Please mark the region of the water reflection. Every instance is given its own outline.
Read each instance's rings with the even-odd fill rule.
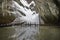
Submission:
[[[37,40],[33,37],[39,32],[39,25],[20,25],[18,26],[11,26],[15,29],[15,33],[12,35],[8,37],[10,38],[15,38],[17,40]]]

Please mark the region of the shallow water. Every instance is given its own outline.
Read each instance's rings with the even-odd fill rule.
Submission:
[[[1,27],[0,30],[0,40],[60,40],[60,28],[57,27],[59,26],[43,26],[31,25],[25,25],[27,26],[24,25],[20,26],[19,24],[18,26],[14,26],[6,27]],[[38,35],[38,33],[39,33],[39,34]]]
[[[11,26],[11,27],[0,28],[0,35],[1,35],[0,38],[1,38],[1,40],[36,40],[34,37],[36,36],[37,33],[39,32],[39,26],[38,25],[26,25],[27,26],[23,25],[21,26],[20,24],[19,26]],[[2,34],[2,35],[1,34]],[[2,36],[2,37],[1,37]]]
[[[25,26],[14,26],[16,33],[10,37],[13,38],[17,38],[17,40],[34,40],[36,39],[32,36],[36,35],[37,32],[38,34],[38,26],[33,25],[29,26],[27,25]]]

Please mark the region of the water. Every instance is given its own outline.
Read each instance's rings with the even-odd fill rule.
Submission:
[[[39,26],[35,26],[33,27],[33,25],[32,26],[29,26],[29,25],[25,26],[23,25],[23,26],[20,26],[20,25],[19,26],[15,26],[15,27],[11,26],[10,27],[3,27],[3,28],[0,28],[0,40],[20,40],[20,38],[22,39],[23,38],[23,40],[25,39],[25,40],[28,40],[29,39],[29,40],[33,40],[34,39],[34,40],[60,40],[60,28],[57,28],[58,26],[41,26],[39,27]],[[28,33],[28,35],[25,33],[28,32],[28,28],[30,30],[31,27],[32,29],[36,29],[33,33]],[[15,35],[15,34],[18,35],[18,34],[21,34],[19,36],[12,37],[13,35]],[[22,32],[24,30],[24,28],[26,29],[27,28],[27,30],[25,32]],[[28,35],[30,35],[31,34],[32,36],[28,37]],[[23,36],[23,35],[27,35],[27,36]],[[17,29],[17,31],[15,29]],[[31,31],[29,31],[29,32],[31,32]],[[36,34],[37,36],[35,36]],[[27,27],[25,28],[25,27]],[[20,29],[22,29],[20,30]],[[36,32],[34,33],[34,32]],[[38,34],[38,33],[40,33]],[[24,37],[26,37],[24,38]],[[29,27],[30,27],[30,28]],[[39,29],[39,30],[38,29]],[[22,31],[21,30],[22,30]],[[38,31],[37,31],[38,30]],[[27,37],[28,37],[28,38]],[[31,37],[31,38],[30,38]]]
[[[24,26],[16,26],[12,27],[15,28],[15,33],[11,36],[8,37],[11,38],[16,38],[16,40],[35,40],[34,36],[37,34],[39,29],[38,26],[32,25],[28,26],[28,25]]]

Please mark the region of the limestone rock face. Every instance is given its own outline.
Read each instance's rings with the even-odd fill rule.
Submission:
[[[15,16],[11,14],[10,16],[7,12],[5,16],[4,14],[4,17],[2,13],[4,12],[0,12],[0,24],[7,24],[12,22],[15,18]]]
[[[59,12],[58,8],[54,2],[54,0],[34,0],[36,4],[35,9],[33,10],[35,10],[39,13],[41,18],[44,22],[45,23],[49,23],[49,24],[53,23],[53,24],[57,23],[58,19]],[[0,16],[1,14],[0,18],[1,16],[0,20],[0,24],[3,24],[12,22],[15,18],[15,16],[11,14],[10,16],[8,13],[4,13],[8,15],[3,16],[2,12],[3,13],[1,10],[3,9],[0,9]],[[17,1],[19,4],[19,0],[14,0]],[[32,0],[27,1],[29,0],[26,1],[30,2]],[[0,8],[1,8],[1,7],[0,6]]]
[[[10,10],[12,9],[8,9],[7,3],[8,5],[7,0],[4,1],[1,1],[0,8],[0,24],[7,24],[12,22],[15,18],[15,16],[11,13],[8,12],[8,10],[12,11]]]
[[[54,4],[54,0],[34,0],[36,4],[35,9],[33,10],[35,10],[39,13],[41,18],[43,22],[43,23],[50,24],[56,24],[58,22],[59,18],[59,9],[55,3]],[[27,0],[29,4],[32,0]],[[41,20],[40,19],[40,21],[41,21]]]
[[[58,19],[59,11],[55,3],[54,4],[54,0],[37,0],[35,1],[37,5],[36,8],[39,8],[37,9],[39,12],[41,17],[45,23],[53,24],[57,23]]]

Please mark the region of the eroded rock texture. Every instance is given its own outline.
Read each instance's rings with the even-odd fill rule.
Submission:
[[[3,0],[2,2],[1,0],[0,9],[0,24],[7,24],[12,22],[15,18],[15,16],[11,13],[7,13],[9,12],[7,11],[12,9],[8,9],[8,5],[6,5],[10,2],[7,0]]]
[[[48,23],[48,24],[57,24],[59,21],[60,20],[60,14],[59,13],[60,8],[59,8],[60,6],[59,5],[60,5],[60,3],[59,0],[34,0],[36,4],[35,9],[34,10],[36,10],[37,12],[39,12],[40,16],[43,22],[42,22],[47,24]],[[2,16],[2,13],[0,13],[1,14],[1,19],[0,20],[2,20],[0,23],[9,23],[9,21],[12,22],[15,18],[11,16],[10,17],[8,13],[5,13],[8,14],[8,16],[5,18],[5,16]],[[27,0],[29,4],[32,0]],[[19,2],[19,0],[14,0],[17,1],[21,5],[21,3]],[[7,18],[9,16],[9,18]],[[13,18],[11,19],[11,17]],[[4,18],[6,19],[4,20]],[[8,20],[7,22],[6,20]],[[2,18],[2,17],[4,17]],[[58,5],[57,4],[58,4]],[[12,21],[11,20],[12,20]],[[40,21],[41,21],[41,20]],[[3,22],[4,21],[4,22]]]
[[[54,4],[54,0],[37,0],[36,2],[37,6],[35,6],[39,9],[37,9],[39,12],[41,17],[45,23],[54,24],[56,24],[58,22],[59,16],[58,18],[59,13],[59,9],[55,3]]]

